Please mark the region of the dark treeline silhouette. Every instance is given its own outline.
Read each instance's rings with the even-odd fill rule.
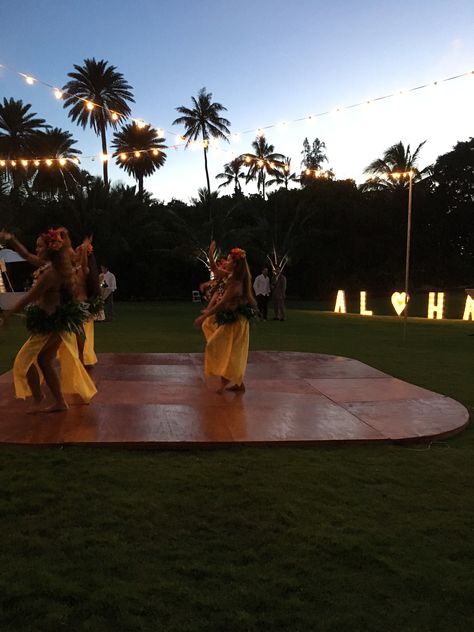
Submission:
[[[256,274],[271,253],[289,257],[286,272],[291,296],[302,298],[329,297],[338,288],[385,293],[403,286],[407,208],[407,184],[394,187],[359,187],[351,180],[318,177],[295,189],[286,189],[284,185],[264,198],[260,195],[246,196],[236,187],[233,195],[219,197],[213,193],[213,233],[219,246],[224,252],[236,245],[247,249],[252,271]],[[98,260],[106,262],[120,280],[120,296],[128,299],[186,298],[209,274],[200,259],[204,259],[211,231],[206,190],[189,203],[174,200],[166,204],[152,199],[146,192],[141,196],[134,187],[105,186],[102,179],[83,174],[82,182],[65,194],[44,196],[9,186],[0,191],[0,226],[14,232],[32,248],[36,234],[53,224],[69,227],[74,241],[79,242],[86,234],[92,234]],[[472,284],[474,280],[474,138],[456,145],[452,151],[439,157],[427,176],[413,184],[413,220],[412,281],[414,289],[429,287],[444,289]]]
[[[247,250],[254,273],[265,264],[285,264],[291,295],[304,298],[325,297],[339,288],[385,292],[403,287],[408,184],[413,183],[413,226],[411,278],[414,288],[472,285],[474,281],[474,139],[459,143],[431,166],[419,169],[417,163],[423,142],[414,150],[400,142],[391,146],[365,169],[369,179],[358,188],[353,180],[339,181],[329,165],[324,141],[304,139],[300,169],[292,170],[290,158],[275,150],[261,129],[247,151],[232,159],[215,178],[221,181],[217,189],[233,191],[233,195],[221,196],[211,189],[207,157],[213,141],[229,141],[230,121],[220,115],[228,110],[203,87],[188,106],[178,106],[176,124],[184,127],[183,138],[186,147],[197,143],[203,150],[206,185],[189,204],[175,200],[166,204],[150,198],[143,181],[167,163],[163,132],[140,120],[130,121],[133,88],[113,64],[92,57],[75,66],[62,90],[55,90],[72,122],[92,130],[100,139],[103,162],[103,179],[93,177],[80,167],[80,153],[70,132],[52,127],[20,100],[4,98],[0,105],[0,227],[17,233],[32,248],[37,233],[54,224],[68,226],[76,243],[92,233],[98,260],[107,263],[120,279],[120,295],[125,298],[186,297],[206,276],[206,254],[211,234],[224,252],[237,244]],[[110,184],[107,165],[111,159],[137,181],[137,188]],[[256,185],[258,194],[249,195],[246,187]],[[115,131],[109,143],[106,131]],[[399,175],[410,171],[410,179]]]

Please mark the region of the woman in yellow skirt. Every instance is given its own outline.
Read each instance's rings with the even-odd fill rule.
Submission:
[[[103,302],[100,296],[100,292],[99,275],[92,245],[91,238],[87,237],[75,250],[73,258],[73,266],[76,273],[75,279],[76,287],[76,300],[87,305],[90,316],[83,326],[84,336],[78,335],[77,340],[80,358],[85,367],[91,367],[97,363],[97,358],[94,347],[94,318],[103,307]],[[62,354],[63,349],[60,349],[60,357]]]
[[[57,230],[70,255],[74,276],[74,284],[75,300],[87,305],[90,316],[81,329],[81,335],[76,335],[80,358],[85,366],[93,366],[98,362],[94,347],[94,316],[101,310],[103,303],[100,294],[99,276],[93,250],[91,238],[87,236],[80,245],[74,250],[71,243],[68,229],[60,226]],[[37,269],[33,274],[35,281],[51,263],[37,254],[32,253],[11,233],[0,231],[0,241],[4,241],[22,257]],[[65,349],[61,346],[58,353],[61,364],[68,357],[67,345]]]
[[[40,383],[44,379],[53,397],[53,404],[41,412],[54,412],[65,411],[68,407],[63,393],[75,393],[80,395],[84,402],[89,402],[96,392],[95,386],[79,359],[76,337],[76,332],[80,331],[83,321],[90,315],[80,304],[73,300],[75,294],[74,283],[74,275],[71,262],[70,245],[64,240],[62,231],[51,229],[39,237],[36,243],[36,251],[39,259],[49,261],[51,265],[44,268],[31,290],[4,316],[3,323],[7,320],[11,313],[19,312],[26,308],[27,322],[31,335],[17,355],[13,369],[15,389],[17,397],[25,399],[29,394],[33,396],[38,411],[44,398]],[[60,345],[65,347],[64,359],[61,363],[62,374],[60,378],[55,369],[54,362]]]
[[[251,277],[246,258],[246,252],[239,248],[233,248],[227,259],[226,268],[229,275],[222,295],[208,306],[195,321],[195,325],[202,328],[206,341],[204,370],[206,376],[217,376],[221,378],[221,385],[217,392],[221,393],[225,390],[229,390],[241,392],[245,392],[244,377],[248,358],[249,340],[249,321],[256,313],[255,304],[251,284]]]

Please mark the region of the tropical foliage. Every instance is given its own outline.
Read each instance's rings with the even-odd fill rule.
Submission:
[[[253,153],[247,153],[241,156],[241,161],[248,165],[248,171],[246,177],[246,183],[256,180],[258,192],[262,194],[263,199],[265,199],[266,193],[265,188],[268,175],[274,178],[284,170],[285,158],[283,154],[276,152],[274,145],[267,143],[264,134],[256,137],[252,144]]]
[[[97,61],[93,58],[84,60],[83,65],[74,65],[74,71],[67,74],[70,79],[63,88],[64,96],[64,107],[69,109],[68,116],[83,128],[90,126],[101,138],[103,156],[108,156],[106,133],[107,126],[115,128],[120,120],[129,116],[131,112],[129,104],[134,102],[132,88],[114,66],[103,60]],[[103,181],[108,185],[108,167],[107,160],[103,160]]]
[[[400,289],[403,285],[407,199],[407,192],[404,188],[367,191],[352,181],[316,178],[301,188],[285,189],[283,185],[264,200],[261,195],[212,196],[214,234],[221,250],[225,252],[236,245],[246,248],[252,271],[256,271],[271,258],[272,263],[285,263],[290,296],[310,298],[330,296],[339,287],[356,292],[363,288],[374,294]],[[33,192],[28,196],[12,196],[10,191],[0,192],[0,226],[8,228],[33,247],[35,236],[50,225],[68,225],[74,242],[93,232],[96,255],[108,264],[120,280],[120,296],[137,298],[186,297],[209,275],[203,263],[209,240],[208,192],[206,188],[190,204],[175,200],[166,204],[153,200],[145,193],[142,199],[134,187],[116,186],[106,187],[101,178],[93,178],[81,171],[81,180],[72,193],[57,198]],[[472,158],[474,139],[469,139],[439,158],[433,166],[431,176],[413,183],[413,238],[412,279],[414,287],[446,288],[471,285],[474,274],[474,232],[473,211],[474,191]]]
[[[292,170],[290,158],[281,153],[262,135],[253,140],[250,150],[227,162],[216,178],[221,181],[218,191],[211,191],[207,158],[210,144],[215,139],[228,139],[230,122],[220,115],[227,109],[212,99],[212,94],[202,87],[190,108],[181,105],[175,124],[184,125],[186,146],[199,141],[203,148],[207,184],[189,204],[174,199],[166,204],[153,199],[144,189],[144,180],[166,164],[166,145],[161,133],[149,124],[126,123],[133,97],[129,84],[114,66],[103,60],[85,59],[83,66],[76,66],[64,88],[64,103],[71,119],[83,127],[89,126],[101,137],[103,154],[107,154],[106,129],[120,124],[112,140],[115,163],[136,180],[138,186],[109,185],[107,168],[101,180],[80,169],[78,145],[69,131],[51,126],[20,100],[4,98],[0,106],[0,226],[12,230],[32,246],[36,235],[51,225],[67,225],[75,242],[93,233],[96,253],[119,277],[122,297],[150,298],[185,296],[206,278],[206,251],[212,234],[223,252],[237,245],[245,248],[254,271],[264,264],[287,265],[290,293],[302,297],[324,296],[342,286],[348,290],[364,288],[374,292],[400,288],[404,269],[408,179],[397,178],[395,174],[411,172],[413,200],[413,229],[412,282],[416,286],[442,287],[471,285],[474,274],[474,138],[457,144],[451,151],[439,157],[434,165],[419,168],[422,143],[412,151],[410,145],[399,141],[367,166],[368,182],[358,187],[353,180],[339,180],[323,165],[328,162],[324,141],[304,139],[300,175]],[[258,194],[249,195],[244,186],[255,182]],[[233,187],[233,195],[218,195],[227,187]]]
[[[366,167],[365,173],[372,177],[365,183],[365,188],[373,190],[407,188],[410,179],[406,177],[400,177],[400,174],[412,173],[413,181],[417,181],[429,174],[429,168],[419,170],[417,164],[420,152],[426,141],[419,144],[412,154],[409,143],[406,147],[401,141],[389,147],[384,153],[383,157],[375,160]]]
[[[155,171],[163,166],[166,160],[165,145],[165,139],[158,135],[156,130],[150,125],[139,126],[135,124],[125,124],[120,131],[115,133],[112,144],[115,150],[116,163],[127,173],[135,178],[138,183],[139,196],[143,198],[144,188],[144,178],[152,175]]]
[[[192,107],[180,106],[175,109],[182,115],[173,121],[173,125],[184,125],[185,129],[183,137],[186,141],[187,148],[191,142],[201,139],[203,144],[203,148],[207,188],[210,196],[211,191],[208,167],[208,161],[207,157],[210,139],[214,139],[228,141],[230,121],[219,114],[228,110],[222,104],[212,101],[212,93],[206,91],[204,86],[199,92],[197,98],[192,96]]]
[[[0,108],[0,156],[8,161],[2,173],[4,178],[17,190],[28,178],[29,174],[28,169],[21,164],[11,166],[11,160],[30,158],[34,153],[32,145],[32,138],[40,131],[48,128],[44,119],[38,117],[36,113],[30,111],[32,106],[20,100],[4,98]]]
[[[242,170],[243,162],[241,157],[237,157],[228,163],[224,165],[224,171],[216,175],[216,179],[221,179],[225,181],[219,185],[219,188],[225,187],[234,184],[234,194],[242,193],[241,180],[245,178],[245,176]]]

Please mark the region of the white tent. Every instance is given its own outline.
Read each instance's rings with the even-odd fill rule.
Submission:
[[[19,254],[14,251],[10,249],[4,248],[0,248],[0,259],[8,263],[20,262],[25,261]]]

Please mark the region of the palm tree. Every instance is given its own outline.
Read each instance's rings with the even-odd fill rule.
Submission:
[[[176,118],[172,125],[179,125],[183,124],[185,127],[185,132],[183,136],[186,141],[186,148],[191,142],[201,138],[203,143],[204,158],[207,186],[209,197],[211,193],[208,169],[207,156],[209,141],[213,138],[228,141],[227,137],[230,133],[229,127],[230,123],[227,119],[220,116],[220,112],[228,110],[221,104],[212,102],[212,93],[207,92],[204,86],[198,93],[197,99],[192,97],[193,108],[182,106],[175,109],[184,116]]]
[[[103,155],[107,156],[106,128],[109,126],[116,127],[119,120],[129,116],[131,112],[128,102],[134,102],[132,88],[126,81],[121,73],[117,72],[116,67],[103,60],[97,61],[93,58],[84,60],[83,66],[74,65],[75,71],[67,74],[71,79],[63,88],[65,95],[64,108],[69,108],[68,116],[75,121],[85,129],[88,125],[93,128],[95,133],[101,137]],[[104,183],[108,186],[108,169],[107,160],[103,160],[103,173]]]
[[[24,159],[31,157],[31,140],[38,131],[49,128],[44,119],[38,118],[36,113],[30,112],[31,104],[24,104],[22,100],[4,99],[0,107],[0,158],[5,160]],[[6,179],[12,183],[15,190],[28,179],[28,170],[19,164],[15,167],[10,167],[7,162],[5,174]]]
[[[159,136],[154,128],[147,124],[141,128],[134,124],[128,124],[123,126],[121,130],[115,133],[112,145],[115,150],[114,155],[117,164],[136,179],[138,183],[138,190],[140,199],[143,199],[144,187],[143,182],[145,177],[152,175],[156,170],[163,166],[166,160],[166,154],[163,150],[167,147],[163,144],[165,139]]]
[[[219,188],[225,187],[233,183],[234,185],[234,193],[237,194],[242,193],[242,189],[241,187],[240,180],[246,176],[242,172],[242,161],[241,157],[237,157],[230,162],[224,165],[224,171],[216,175],[216,179],[222,179],[226,181],[219,185]]]
[[[298,183],[300,180],[295,172],[291,173],[291,158],[285,156],[282,169],[277,172],[274,178],[268,181],[266,185],[271,186],[274,184],[283,184],[288,191],[288,186],[290,182]]]
[[[398,178],[395,179],[388,177],[393,174],[413,172],[413,181],[420,180],[429,173],[429,166],[419,171],[416,166],[420,150],[426,142],[426,140],[419,144],[412,155],[409,143],[406,148],[401,141],[391,146],[384,152],[383,157],[375,160],[367,166],[364,172],[373,176],[364,184],[364,189],[369,190],[393,189],[397,190],[408,186],[408,179]]]
[[[36,132],[31,140],[32,155],[36,159],[47,158],[52,159],[52,164],[47,164],[45,160],[41,160],[33,176],[32,184],[33,190],[54,196],[60,193],[72,193],[79,184],[83,183],[83,176],[76,157],[82,152],[73,146],[78,142],[73,139],[70,132],[57,128]],[[33,165],[39,160],[34,160]]]
[[[243,162],[249,165],[249,169],[246,178],[246,182],[257,179],[257,187],[259,192],[262,191],[262,196],[265,200],[265,188],[267,174],[275,178],[284,167],[284,162],[285,158],[283,154],[274,152],[274,146],[267,143],[264,135],[255,137],[257,138],[251,143],[255,153],[248,153],[241,156]]]
[[[306,136],[303,142],[303,149],[301,153],[303,155],[303,159],[301,162],[301,166],[303,170],[300,177],[301,184],[306,184],[314,178],[308,175],[304,172],[308,170],[318,172],[322,170],[322,166],[323,162],[327,162],[328,160],[326,153],[326,147],[325,143],[316,137],[311,146]]]

